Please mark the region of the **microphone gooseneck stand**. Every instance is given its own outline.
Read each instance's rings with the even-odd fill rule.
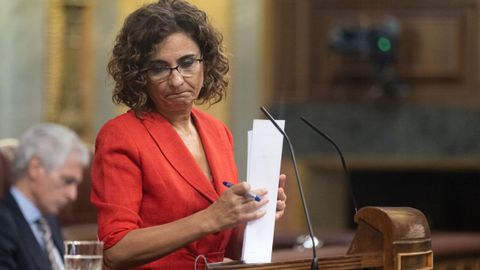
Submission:
[[[288,136],[278,125],[275,120],[266,109],[262,106],[260,109],[273,124],[286,140],[291,154],[292,159],[296,177],[298,187],[302,201],[304,212],[306,218],[308,229],[309,234],[312,242],[312,251],[313,255],[311,267],[311,270],[317,270],[319,269],[317,256],[316,251],[316,246],[311,223],[307,206],[303,190],[301,183],[300,176],[298,172],[296,160],[292,144]]]

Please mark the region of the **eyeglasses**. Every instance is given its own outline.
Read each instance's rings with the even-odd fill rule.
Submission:
[[[192,77],[198,72],[200,67],[200,63],[204,60],[200,58],[186,58],[179,61],[177,66],[173,67],[168,66],[163,63],[155,62],[151,63],[149,68],[147,69],[149,77],[153,80],[159,82],[168,80],[173,70],[177,70],[184,78]]]

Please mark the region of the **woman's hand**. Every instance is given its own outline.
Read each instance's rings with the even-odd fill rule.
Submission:
[[[287,197],[285,192],[286,176],[285,174],[281,174],[279,178],[279,185],[277,197],[276,212],[276,216],[275,214],[276,220],[283,216],[286,206],[286,201]]]
[[[212,230],[215,232],[228,228],[234,227],[240,224],[263,217],[266,213],[266,209],[259,209],[268,203],[268,198],[266,197],[267,191],[266,189],[251,190],[250,185],[246,182],[241,182],[228,189],[209,207],[206,210],[209,216],[208,221],[211,221]],[[248,192],[253,193],[263,198],[258,202],[248,198],[244,195]]]

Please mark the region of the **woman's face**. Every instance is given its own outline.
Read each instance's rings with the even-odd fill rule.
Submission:
[[[157,111],[163,113],[180,112],[191,109],[194,101],[198,96],[203,84],[204,72],[202,57],[200,50],[195,42],[185,33],[179,32],[170,35],[157,45],[155,53],[150,61],[148,73],[149,82],[148,87],[148,93],[154,104]]]

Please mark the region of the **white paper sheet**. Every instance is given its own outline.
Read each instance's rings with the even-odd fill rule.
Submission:
[[[248,134],[247,182],[251,185],[252,189],[262,188],[266,188],[268,192],[269,203],[265,206],[267,212],[265,216],[260,219],[248,223],[245,229],[242,256],[242,260],[246,263],[267,263],[271,262],[274,231],[277,194],[279,179],[283,140],[283,136],[269,120],[259,120],[255,119],[253,122],[253,129]],[[276,120],[277,124],[283,129],[285,124],[285,120]]]

